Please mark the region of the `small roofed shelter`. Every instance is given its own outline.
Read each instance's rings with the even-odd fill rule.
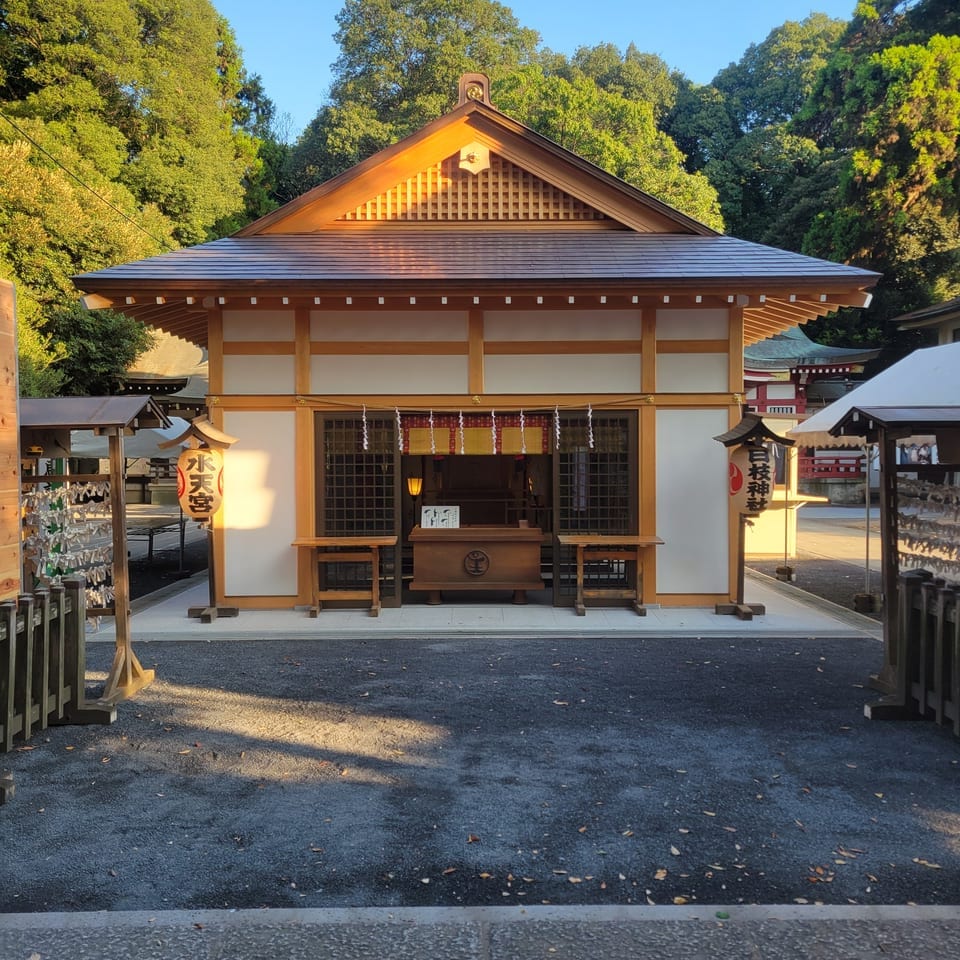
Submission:
[[[957,374],[960,369],[960,342],[918,349],[788,432],[799,443],[814,442],[818,445],[849,443],[858,438],[864,443],[876,443],[879,451],[883,610],[885,649],[883,669],[875,680],[879,689],[890,691],[896,667],[896,647],[898,624],[898,577],[901,567],[898,515],[906,497],[898,485],[898,477],[917,477],[922,484],[926,478],[942,483],[950,475],[951,463],[958,458],[951,422],[960,403]],[[897,453],[897,442],[912,437],[945,438],[940,463],[903,463]],[[923,561],[918,558],[908,558],[910,564]]]
[[[907,407],[934,407],[955,404],[958,398],[958,372],[960,368],[960,343],[919,349],[866,381],[787,432],[801,445],[824,447],[851,444],[850,434],[837,435],[832,428],[854,407],[875,407],[884,406]]]
[[[881,476],[881,530],[882,574],[885,603],[884,614],[885,657],[877,685],[888,693],[893,690],[898,667],[898,631],[903,629],[900,613],[899,577],[903,569],[927,568],[944,583],[960,588],[960,536],[957,524],[960,513],[960,398],[954,404],[939,406],[853,406],[830,428],[833,435],[861,437],[878,446]],[[895,446],[899,439],[932,434],[937,440],[939,455],[937,464],[896,463]]]
[[[65,503],[81,522],[74,529],[65,531],[61,542],[53,544],[53,552],[65,564],[76,564],[71,573],[79,572],[98,582],[101,568],[109,565],[110,587],[97,593],[103,599],[97,607],[88,605],[87,616],[112,616],[115,620],[116,653],[101,700],[109,705],[130,696],[153,680],[154,671],[143,669],[132,648],[130,629],[130,599],[125,508],[125,438],[139,430],[171,427],[171,422],[150,396],[23,398],[19,404],[22,457],[66,458],[71,456],[70,443],[71,431],[92,431],[108,438],[109,472],[105,474],[33,473],[22,477],[25,501],[42,485],[47,488],[47,499],[62,510]],[[110,545],[101,558],[98,549],[84,542],[82,530],[107,515]],[[39,516],[50,516],[39,503],[35,506]],[[106,499],[108,507],[99,502]],[[74,550],[72,540],[78,541]]]
[[[727,453],[711,439],[739,422],[744,389],[743,346],[840,308],[867,304],[878,274],[726,237],[606,172],[495,109],[486,76],[462,77],[459,104],[451,112],[227,238],[74,277],[87,305],[120,310],[208,350],[209,419],[239,441],[224,454],[224,502],[213,522],[216,602],[250,608],[320,606],[316,601],[395,606],[454,589],[443,586],[417,594],[415,566],[445,533],[412,534],[422,521],[470,528],[497,529],[497,541],[536,541],[541,560],[516,580],[551,587],[553,604],[575,606],[578,553],[568,538],[631,538],[623,562],[594,562],[606,598],[641,592],[644,603],[711,606],[736,589],[736,521],[727,502]],[[496,579],[496,549],[478,546],[468,573],[456,557],[456,588],[481,592]],[[317,556],[343,550],[351,560]]]

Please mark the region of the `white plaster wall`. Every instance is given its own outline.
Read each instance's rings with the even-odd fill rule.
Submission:
[[[662,308],[657,310],[656,337],[660,340],[712,339],[727,339],[729,330],[729,311],[722,308],[682,308],[672,309]]]
[[[729,391],[728,353],[694,354],[687,353],[667,354],[657,354],[657,393],[721,393]]]
[[[349,310],[327,311],[310,311],[310,337],[314,342],[331,341],[335,342],[350,341],[466,341],[468,337],[468,314],[462,311],[427,312],[419,313],[413,308],[409,311],[353,311]]]
[[[223,359],[223,394],[263,394],[268,395],[295,393],[295,365],[293,356],[226,355]]]
[[[228,596],[295,596],[297,592],[296,550],[289,545],[296,538],[295,456],[295,415],[293,411],[265,412],[225,411],[224,431],[239,439],[225,454],[223,519],[224,531],[224,573],[225,591]]]
[[[588,340],[593,341],[634,339],[639,340],[642,333],[641,313],[635,310],[605,311],[598,313],[583,311],[548,312],[547,311],[487,311],[484,315],[484,340],[497,342],[533,340],[552,340],[565,341]]]
[[[766,396],[768,400],[775,399],[796,399],[796,386],[792,383],[768,383],[766,389]]]
[[[223,341],[291,341],[295,339],[295,317],[292,310],[262,310],[253,309],[240,311],[223,310]]]
[[[447,356],[400,355],[395,356],[312,356],[311,361],[311,393],[327,395],[346,394],[423,394],[466,393],[468,389],[468,360],[465,355]]]
[[[712,438],[729,429],[727,410],[679,409],[657,410],[656,490],[657,494],[657,534],[665,543],[657,548],[657,590],[659,594],[682,593],[728,593],[728,460],[726,448]]]
[[[591,354],[582,356],[562,355],[495,355],[486,357],[484,363],[485,392],[489,394],[588,393],[625,393],[639,392],[641,388],[641,359],[639,354]]]

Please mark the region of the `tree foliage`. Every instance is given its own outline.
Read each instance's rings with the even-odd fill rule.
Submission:
[[[494,0],[347,0],[336,19],[339,29],[335,36],[342,52],[335,64],[330,101],[321,108],[291,150],[284,174],[283,194],[288,199],[341,172],[380,149],[413,132],[455,106],[459,79],[463,73],[481,71],[496,77],[534,58],[539,37],[535,31],[521,27],[509,9]]]
[[[835,188],[827,193],[803,240],[804,251],[858,263],[879,270],[886,276],[872,311],[862,322],[888,317],[960,294],[960,36],[935,33],[923,38],[920,26],[960,21],[960,13],[943,11],[945,20],[930,19],[931,10],[943,6],[935,2],[908,7],[897,3],[861,3],[842,43],[797,123],[841,156]],[[823,115],[831,118],[829,130],[824,128]]]
[[[655,128],[652,104],[643,100],[632,100],[605,91],[585,75],[576,75],[570,80],[557,76],[546,76],[541,68],[533,66],[510,74],[496,85],[494,94],[498,107],[560,145],[704,223],[720,230],[723,224],[715,191],[703,175],[686,173],[680,152],[669,136]]]
[[[811,324],[811,334],[829,342],[897,341],[885,320],[960,293],[960,169],[958,151],[960,124],[960,8],[950,0],[861,0],[847,25],[814,14],[800,24],[786,23],[720,73],[708,88],[682,84],[665,126],[686,153],[688,169],[704,171],[718,191],[724,217],[731,231],[747,238],[877,270],[885,276],[869,311],[851,311]]]
[[[70,275],[208,238],[235,217],[265,212],[262,135],[273,109],[254,78],[247,77],[232,32],[208,0],[4,0],[0,5],[0,272],[16,282],[18,291],[22,390],[47,392],[80,379],[65,372],[75,326],[58,321],[77,299]],[[118,363],[126,351],[110,341],[105,318],[104,349]]]
[[[728,111],[735,124],[744,132],[787,122],[801,109],[814,86],[820,72],[825,66],[845,27],[844,22],[819,13],[814,13],[801,22],[789,21],[776,28],[760,44],[751,44],[741,59],[719,72],[713,81],[713,86],[723,94]]]
[[[681,153],[655,122],[673,106],[679,81],[660,58],[629,47],[623,55],[612,43],[579,48],[572,58],[536,49],[538,34],[520,26],[509,10],[493,0],[347,0],[337,19],[341,55],[336,63],[330,103],[324,105],[291,150],[284,180],[285,194],[291,198],[336,175],[454,107],[460,75],[477,70],[490,76],[495,106],[549,138],[694,217],[719,228],[722,223],[714,190],[705,178],[685,171]]]

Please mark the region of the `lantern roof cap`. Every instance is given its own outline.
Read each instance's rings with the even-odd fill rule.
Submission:
[[[748,443],[759,444],[765,442],[771,442],[784,446],[793,446],[796,441],[776,434],[765,425],[760,414],[748,412],[743,415],[740,422],[728,431],[713,438],[727,447]]]
[[[193,419],[184,432],[177,437],[159,444],[160,448],[171,448],[181,445],[186,441],[193,440],[218,448],[226,448],[236,442],[238,438],[229,435],[216,428],[206,416]]]

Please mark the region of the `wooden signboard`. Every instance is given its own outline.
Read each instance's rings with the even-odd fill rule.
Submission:
[[[0,278],[0,600],[16,599],[21,587],[19,455],[19,430],[17,408],[17,348],[15,314],[15,291],[12,283]]]

